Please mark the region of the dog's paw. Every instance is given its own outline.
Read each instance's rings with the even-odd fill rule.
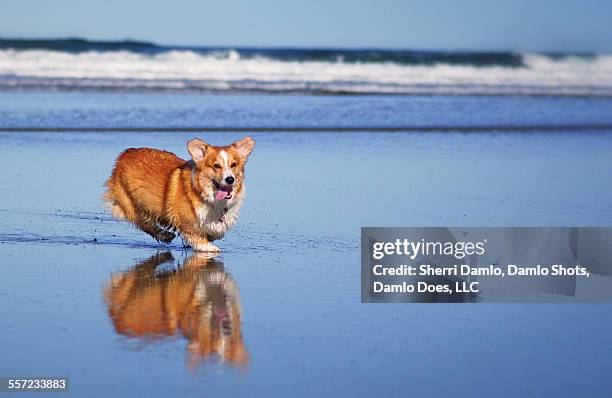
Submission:
[[[169,231],[161,231],[156,235],[156,239],[159,241],[167,244],[171,242],[176,236],[175,234]]]
[[[196,251],[200,252],[217,253],[222,251],[216,246],[210,243],[205,244],[195,245],[194,244],[193,249]]]

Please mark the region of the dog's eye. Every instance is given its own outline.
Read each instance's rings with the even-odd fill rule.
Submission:
[[[237,165],[236,161],[235,163],[234,161],[231,165],[232,168],[236,167]]]
[[[221,167],[219,163],[214,163],[213,167],[217,169],[221,169]]]

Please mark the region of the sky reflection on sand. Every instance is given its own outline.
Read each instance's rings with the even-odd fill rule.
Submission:
[[[604,396],[612,387],[608,373],[612,363],[612,315],[606,305],[366,305],[360,303],[359,238],[360,226],[609,226],[612,216],[612,187],[604,181],[611,171],[612,131],[550,134],[367,133],[349,134],[319,133],[255,133],[257,145],[247,166],[247,196],[237,227],[218,243],[223,251],[215,260],[220,275],[231,275],[232,282],[218,289],[220,301],[201,298],[188,304],[181,297],[183,290],[196,292],[195,281],[207,273],[180,243],[165,248],[126,223],[112,220],[101,206],[102,186],[118,153],[127,147],[146,146],[170,150],[184,157],[191,133],[71,133],[1,134],[0,215],[0,250],[4,283],[0,289],[4,347],[0,375],[69,375],[73,395],[97,397],[143,395],[150,397],[220,395],[296,396],[396,394],[439,395],[473,392],[475,396]],[[152,303],[175,286],[181,285],[175,307],[189,310],[173,317],[167,307]],[[224,333],[214,318],[230,320],[232,342],[221,351],[218,337]],[[218,133],[200,135],[214,144],[230,143],[244,134]],[[197,340],[194,350],[206,364],[189,371],[189,346]],[[159,266],[153,277],[143,264],[169,258],[166,248],[176,260]],[[134,299],[113,292],[113,282],[133,287]],[[147,328],[137,331],[132,320],[147,315]],[[168,337],[152,343],[144,336],[157,331]],[[226,352],[245,366],[217,360]],[[504,101],[521,102],[517,99],[488,99],[494,108]],[[136,301],[150,302],[152,311],[144,313]],[[237,323],[237,306],[238,288],[242,311]],[[137,109],[126,96],[125,109]],[[144,274],[152,284],[142,289]],[[435,106],[427,118],[436,119]],[[575,380],[597,380],[593,383],[579,383]]]

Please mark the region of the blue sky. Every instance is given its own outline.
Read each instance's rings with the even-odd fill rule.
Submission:
[[[163,44],[325,47],[379,47],[458,50],[599,51],[612,52],[612,1],[594,0],[589,1],[513,0],[502,1],[448,0],[415,1],[403,0],[299,0],[182,0],[166,1],[142,0],[2,0],[0,7],[0,37],[59,37],[76,36],[94,39],[141,39]]]

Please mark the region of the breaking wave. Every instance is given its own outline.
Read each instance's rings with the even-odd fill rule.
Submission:
[[[148,91],[220,91],[241,92],[353,94],[455,94],[612,96],[612,54],[562,54],[441,52],[373,50],[218,48],[164,47],[142,42],[91,42],[80,39],[62,40],[0,40],[0,90],[125,90]]]

